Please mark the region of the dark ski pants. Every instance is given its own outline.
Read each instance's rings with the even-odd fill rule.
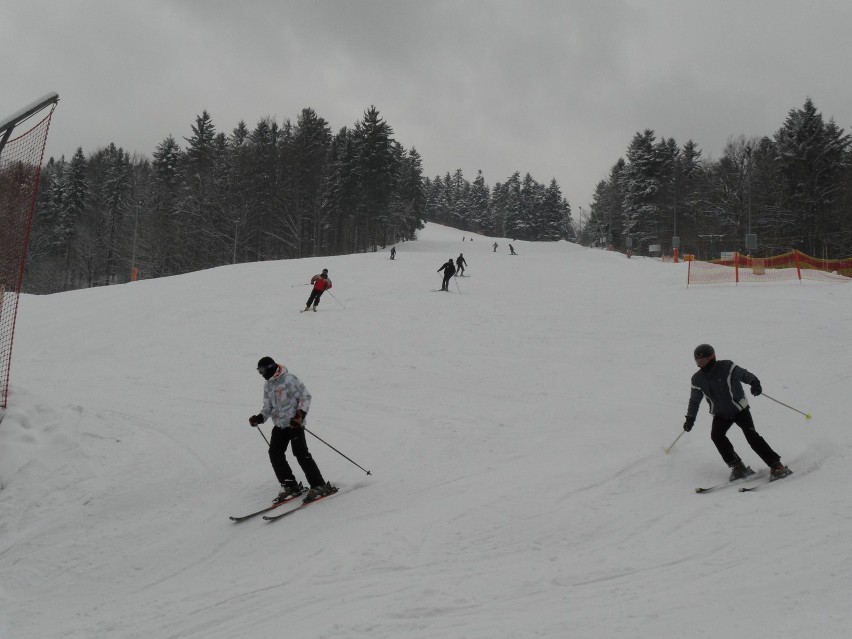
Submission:
[[[318,305],[321,297],[324,291],[322,290],[313,289],[310,295],[306,304],[306,308],[309,308],[312,303],[315,309]]]
[[[453,275],[445,275],[442,284],[442,290],[444,291],[448,291],[449,289],[449,282],[452,276]]]
[[[747,442],[756,454],[769,466],[779,461],[780,457],[756,431],[750,409],[746,408],[739,413],[733,418],[726,418],[719,416],[714,416],[711,428],[711,439],[715,445],[726,464],[730,466],[739,460],[739,456],[735,453],[734,448],[727,436],[728,431],[735,423],[741,428]]]
[[[270,439],[269,456],[276,476],[280,484],[287,484],[297,482],[285,455],[288,444],[292,443],[292,452],[299,464],[311,488],[326,483],[308,449],[304,429],[288,427],[284,428],[273,427]]]

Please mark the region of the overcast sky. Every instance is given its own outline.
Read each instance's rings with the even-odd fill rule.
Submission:
[[[709,158],[718,158],[730,137],[772,134],[810,96],[821,113],[848,131],[852,126],[852,2],[848,0],[466,0],[444,1],[416,0],[135,0],[0,0],[0,119],[53,90],[61,96],[48,141],[47,156],[71,155],[80,146],[87,155],[112,142],[128,151],[149,154],[170,133],[183,145],[196,116],[207,109],[218,131],[229,134],[241,119],[251,128],[264,116],[295,121],[302,108],[311,106],[336,131],[357,121],[374,104],[405,147],[419,150],[427,177],[461,168],[471,182],[480,168],[490,186],[519,170],[545,183],[556,177],[577,216],[638,131],[648,128],[681,144],[692,138]]]

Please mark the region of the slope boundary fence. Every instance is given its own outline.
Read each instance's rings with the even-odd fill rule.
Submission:
[[[44,151],[53,112],[58,102],[57,93],[49,93],[0,121],[0,408],[7,407],[13,340],[19,299],[26,262],[32,220],[35,209]],[[39,118],[32,125],[28,121],[32,118]]]
[[[693,260],[689,262],[687,287],[691,284],[709,284],[751,282],[766,282],[796,280],[804,280],[846,282],[852,281],[852,258],[833,260],[816,258],[795,250],[780,255],[758,258],[734,253],[732,257],[706,262]]]

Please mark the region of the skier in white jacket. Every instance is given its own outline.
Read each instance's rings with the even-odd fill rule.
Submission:
[[[271,418],[274,426],[270,438],[269,455],[272,466],[281,487],[278,496],[272,501],[277,502],[300,494],[305,489],[296,479],[285,455],[288,444],[292,443],[292,451],[311,487],[305,500],[310,501],[330,494],[333,487],[325,481],[316,463],[309,452],[303,427],[311,402],[311,396],[304,384],[283,365],[279,365],[268,355],[258,361],[257,371],[265,378],[263,407],[260,413],[249,418],[250,425],[255,427]]]

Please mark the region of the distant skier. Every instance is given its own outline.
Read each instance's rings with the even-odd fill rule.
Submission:
[[[452,258],[450,258],[447,263],[443,264],[437,271],[438,272],[444,271],[441,291],[448,291],[448,283],[455,273],[455,267]]]
[[[256,427],[270,417],[274,425],[271,431],[269,445],[269,457],[280,486],[279,494],[273,501],[274,503],[300,494],[304,489],[295,477],[285,455],[288,444],[292,444],[292,451],[311,487],[304,501],[311,501],[334,492],[335,488],[325,481],[307,446],[304,428],[304,423],[311,404],[311,396],[302,382],[284,366],[278,364],[268,355],[258,361],[257,370],[265,380],[263,396],[263,406],[260,413],[249,418],[249,425]]]
[[[459,276],[463,276],[465,268],[467,264],[465,259],[461,253],[456,260],[456,272]]]
[[[497,252],[496,251],[498,247],[498,244],[495,242],[493,245],[493,252]]]
[[[328,269],[323,269],[322,273],[313,276],[310,283],[314,285],[303,312],[311,309],[311,305],[313,304],[313,310],[316,311],[321,297],[324,291],[332,288],[332,283],[328,276]]]
[[[690,432],[694,424],[702,397],[706,397],[712,415],[711,438],[722,458],[731,469],[729,482],[745,477],[754,473],[735,452],[726,432],[736,423],[742,430],[748,444],[770,468],[770,480],[780,479],[793,472],[780,461],[780,457],[756,431],[748,403],[741,382],[749,383],[752,396],[759,396],[762,392],[760,381],[754,374],[728,360],[717,361],[713,347],[708,344],[700,344],[694,351],[694,359],[700,370],[691,377],[691,392],[683,430]]]
[[[510,255],[516,255],[516,253],[512,245],[510,243],[509,245],[510,251]]]
[[[390,252],[390,259],[393,260],[395,259],[396,250],[393,246]]]

